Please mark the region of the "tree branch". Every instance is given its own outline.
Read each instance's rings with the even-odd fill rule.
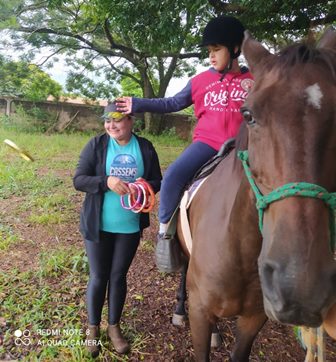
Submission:
[[[321,18],[313,20],[310,22],[311,26],[315,26],[329,24],[333,23],[336,19],[336,14],[329,14],[322,18]]]
[[[54,52],[48,56],[46,58],[42,63],[38,64],[39,67],[43,66],[50,58],[57,54],[65,49],[66,49],[66,47],[62,47],[58,49]]]
[[[180,59],[196,58],[200,58],[202,57],[202,53],[200,52],[192,52],[190,53],[178,54],[177,58],[178,57]],[[173,56],[175,55],[170,55]]]
[[[30,28],[21,26],[17,30],[17,31],[26,33],[31,34],[35,33],[48,34],[53,34],[58,36],[62,36],[71,38],[76,39],[85,44],[89,46],[89,48],[103,55],[116,56],[121,56],[121,54],[113,51],[109,49],[98,46],[93,43],[82,36],[78,34],[76,34],[63,30],[57,29],[59,30],[55,30],[47,28]]]
[[[42,1],[42,2],[36,4],[26,5],[24,8],[23,5],[19,5],[17,9],[16,10],[15,15],[17,16],[21,15],[26,12],[43,9],[47,6],[47,2],[46,1]]]
[[[172,57],[172,58],[169,65],[167,70],[161,82],[160,83],[160,93],[162,96],[165,92],[168,86],[169,82],[173,75],[175,68],[176,70],[176,65],[179,58],[177,57],[179,56],[174,56],[176,57]]]
[[[108,19],[105,19],[103,28],[106,36],[111,46],[111,48],[114,48],[119,49],[125,52],[131,53],[132,54],[136,54],[137,56],[141,56],[141,54],[133,49],[122,45],[115,42],[109,29],[109,23]]]
[[[119,74],[123,76],[129,77],[130,78],[137,83],[140,84],[140,81],[135,76],[130,73],[123,71],[122,71],[113,64],[117,63],[120,59],[119,59],[114,63],[112,63],[110,59],[106,57],[103,58],[107,61],[107,62],[111,68]]]

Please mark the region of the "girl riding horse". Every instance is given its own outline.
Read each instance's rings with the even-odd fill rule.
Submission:
[[[246,32],[242,49],[254,76],[255,83],[242,109],[244,123],[237,139],[236,151],[231,153],[206,180],[194,198],[189,210],[190,224],[193,241],[191,254],[187,249],[178,223],[178,234],[185,252],[190,257],[187,275],[187,283],[189,294],[189,316],[196,361],[209,361],[211,330],[217,319],[223,317],[238,316],[237,323],[236,342],[230,358],[235,362],[248,361],[253,341],[268,317],[282,323],[315,327],[334,314],[336,298],[336,263],[334,259],[336,188],[336,165],[334,161],[336,146],[336,32],[329,29],[316,46],[299,44],[287,48],[274,56]],[[237,159],[237,150],[246,150],[240,154]]]

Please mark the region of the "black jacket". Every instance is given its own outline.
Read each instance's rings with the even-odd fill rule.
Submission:
[[[81,212],[80,219],[80,230],[85,240],[99,241],[99,234],[101,214],[104,193],[109,190],[107,185],[106,164],[106,159],[109,137],[106,133],[95,137],[90,140],[81,152],[78,164],[73,180],[75,189],[86,193]],[[144,138],[134,135],[138,140],[143,159],[144,167],[144,173],[143,178],[151,184],[155,193],[160,190],[162,175],[157,154],[151,142]],[[149,226],[149,213],[141,213],[140,218],[140,231]]]

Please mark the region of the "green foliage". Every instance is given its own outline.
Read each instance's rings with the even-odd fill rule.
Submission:
[[[21,196],[28,195],[32,196],[35,194],[40,194],[44,192],[49,192],[54,187],[63,184],[61,180],[51,175],[47,175],[43,177],[39,177],[34,169],[32,164],[26,162],[25,167],[20,166],[22,159],[18,159],[9,164],[7,158],[6,162],[0,162],[0,197],[7,198],[14,194]]]
[[[141,135],[145,137],[151,141],[155,147],[159,156],[160,164],[163,169],[167,168],[181,153],[189,143],[189,142],[183,140],[179,138],[174,130],[166,132],[160,135],[153,135],[145,131]]]
[[[172,77],[192,76],[195,72],[195,66],[201,62],[204,55],[197,46],[200,42],[202,30],[209,19],[215,15],[224,14],[237,16],[256,37],[276,47],[281,43],[285,44],[307,34],[309,28],[318,29],[318,26],[336,23],[336,1],[299,1],[233,0],[229,1],[213,0],[206,2],[199,0],[182,0],[178,1],[164,0],[131,1],[108,0],[79,1],[73,0],[64,1],[58,0],[41,1],[37,0],[15,0],[11,2],[0,0],[0,29],[10,29],[11,41],[15,49],[24,49],[27,56],[32,57],[36,50],[52,50],[55,56],[46,61],[45,66],[50,66],[58,54],[66,55],[68,64],[72,67],[67,83],[68,90],[95,99],[100,97],[111,98],[120,92],[120,86],[123,92],[150,97],[163,97]],[[37,77],[30,78],[30,84],[46,84]],[[34,99],[43,95],[31,89],[28,96]],[[124,84],[124,79],[129,79],[135,84]],[[23,91],[28,92],[29,87],[25,86]],[[3,37],[3,42],[7,42],[8,37]],[[31,47],[24,47],[28,43]]]
[[[20,105],[16,105],[15,112],[8,116],[4,115],[0,116],[0,125],[6,129],[11,129],[23,132],[44,132],[50,128],[55,121],[56,115],[48,112],[36,106],[29,109],[25,109]]]
[[[155,249],[154,250],[154,245],[152,241],[146,240],[145,239],[141,241],[140,248],[148,252],[153,253]]]
[[[0,224],[0,254],[2,251],[6,251],[11,245],[15,243],[18,239],[17,235],[14,234],[11,227],[4,225]]]
[[[138,83],[136,83],[133,79],[125,77],[123,77],[120,82],[121,88],[121,94],[124,95],[135,97],[143,97],[143,93],[141,88]],[[157,87],[158,83],[156,80],[156,85]]]
[[[144,130],[145,126],[145,124],[143,123],[145,123],[143,119],[135,118],[134,124],[133,127],[134,132],[138,133]]]
[[[129,42],[136,48],[141,51],[157,54],[168,51],[175,52],[180,52],[182,41],[188,48],[194,40],[185,37],[189,33],[196,33],[198,30],[198,22],[202,23],[206,22],[210,6],[203,1],[197,0],[185,0],[175,1],[163,0],[159,2],[155,0],[141,1],[133,0],[129,1],[107,0],[95,0],[94,3],[101,19],[107,18],[111,23],[119,32],[117,40],[123,43]],[[120,32],[122,26],[124,26],[123,32]]]
[[[46,251],[41,253],[39,259],[39,275],[41,278],[50,277],[55,277],[60,276],[65,273],[73,273],[77,272],[87,274],[89,270],[88,269],[88,260],[85,254],[84,249],[81,253],[70,248],[66,249],[62,248],[58,250]]]
[[[19,96],[32,101],[37,101],[46,100],[49,95],[51,95],[57,98],[61,95],[62,89],[61,85],[51,79],[49,75],[39,69],[36,65],[21,61],[12,61],[0,56],[0,77],[1,81],[0,86],[0,95]]]
[[[179,113],[184,114],[190,116],[194,116],[194,107],[193,105],[185,109],[180,111]]]
[[[291,42],[296,39],[307,36],[309,29],[313,29],[320,25],[325,25],[330,24],[336,21],[336,6],[334,1],[291,1],[289,0],[268,2],[260,1],[245,0],[241,1],[244,12],[242,18],[248,28],[252,31],[255,36],[261,40],[267,40],[272,44],[276,44],[280,41]]]
[[[53,49],[55,54],[63,54],[72,68],[67,85],[68,91],[77,92],[93,98],[101,97],[110,98],[114,96],[121,79],[129,78],[139,86],[145,96],[164,96],[170,80],[173,76],[180,77],[185,74],[193,75],[200,55],[197,45],[200,38],[199,31],[210,16],[210,5],[200,0],[184,0],[173,2],[169,0],[156,1],[111,1],[97,0],[86,2],[70,0],[65,2],[55,0],[44,2],[34,0],[24,1],[17,7],[13,7],[10,15],[15,19],[15,25],[6,24],[6,28],[11,30],[12,44],[17,47],[27,42],[33,49]],[[184,59],[195,59],[188,62]]]
[[[35,65],[29,64],[27,68],[27,76],[22,79],[21,87],[23,95],[27,100],[36,101],[46,100],[49,95],[52,95],[55,99],[59,98],[62,92],[62,86],[52,79],[51,79],[49,75],[42,71]]]
[[[104,77],[102,81],[93,80],[89,75],[85,75],[74,71],[70,71],[67,76],[66,83],[66,87],[69,92],[76,96],[83,96],[89,99],[95,100],[100,98],[101,99],[108,99],[115,98],[119,92],[118,83],[112,79],[108,77]],[[95,75],[97,78],[101,76],[101,72],[96,70]],[[75,57],[71,62],[75,62]]]
[[[174,127],[170,127],[172,128],[167,128],[164,130],[163,130],[162,134],[163,136],[174,137],[176,136],[176,128]]]
[[[12,1],[4,0],[0,0],[0,30],[9,27],[14,28],[16,24],[16,18],[14,14],[13,13],[13,9],[17,9],[22,2],[22,0],[10,0]]]
[[[211,2],[218,13],[223,13],[238,16],[245,26],[251,31],[253,35],[261,41],[266,41],[277,48],[282,43],[286,44],[303,37],[307,35],[309,30],[318,30],[318,26],[326,25],[335,23],[336,19],[336,3],[333,1],[318,0],[314,1],[306,0],[302,1],[284,0],[269,1],[265,0],[241,0],[237,1],[233,0],[224,2],[220,0],[212,0]]]
[[[31,215],[28,220],[32,223],[35,224],[49,225],[60,224],[66,221],[66,215],[63,213],[59,211],[54,211],[52,212],[46,213],[44,212],[36,214],[31,214]]]

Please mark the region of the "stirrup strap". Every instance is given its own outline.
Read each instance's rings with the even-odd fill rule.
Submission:
[[[176,233],[177,223],[177,217],[180,206],[180,202],[179,204],[175,210],[168,223],[168,226],[166,231],[165,234],[174,237]]]

